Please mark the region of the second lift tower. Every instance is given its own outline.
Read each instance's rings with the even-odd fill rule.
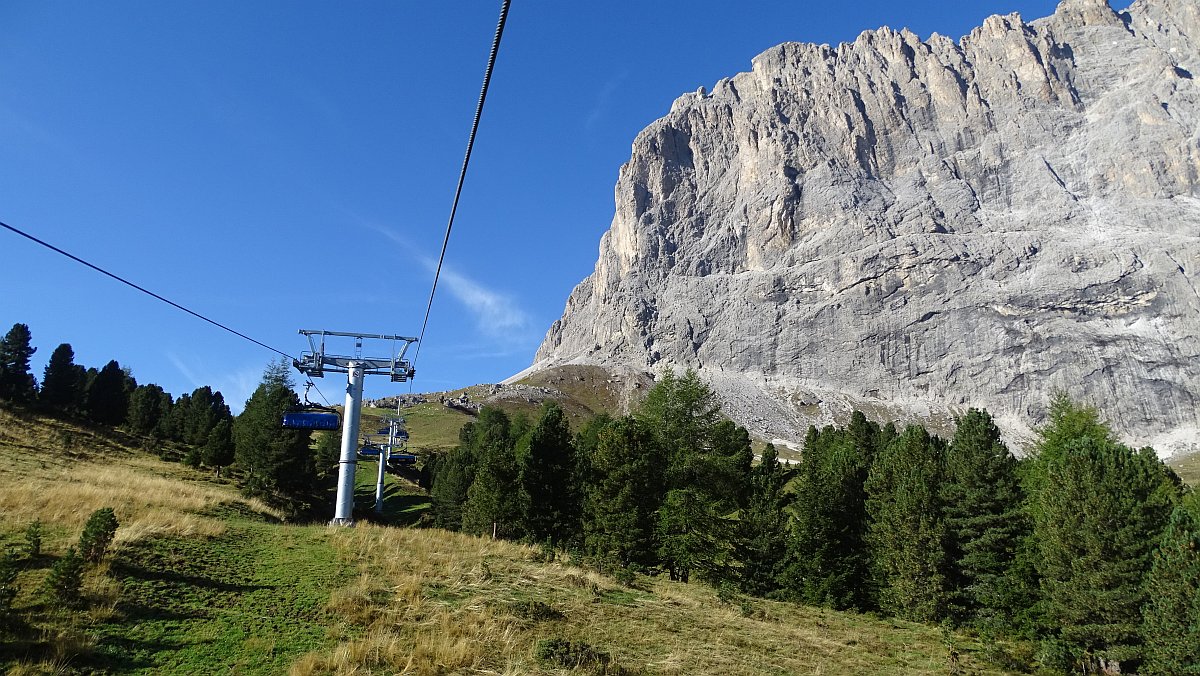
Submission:
[[[363,387],[363,378],[367,375],[388,375],[392,382],[406,382],[414,377],[416,371],[404,357],[409,346],[419,339],[412,337],[317,330],[299,330],[309,339],[310,351],[302,353],[300,358],[293,361],[293,366],[309,377],[323,377],[325,372],[346,373],[348,378],[339,464],[339,477],[334,516],[331,523],[335,525],[352,525],[359,425]],[[391,341],[390,357],[363,357],[362,350],[363,340]],[[326,354],[326,337],[351,338],[355,341],[352,354]]]

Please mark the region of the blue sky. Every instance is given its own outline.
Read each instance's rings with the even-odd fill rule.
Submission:
[[[362,1],[114,2],[4,2],[0,12],[0,219],[285,352],[296,354],[306,346],[299,328],[418,334],[500,3]],[[600,237],[613,217],[613,185],[638,131],[667,112],[674,97],[749,68],[753,56],[783,41],[838,43],[882,25],[959,37],[993,13],[1019,12],[1029,20],[1054,11],[1050,0],[1008,0],[823,3],[678,1],[582,3],[547,0],[514,1],[412,389],[431,391],[502,379],[528,366],[545,331],[560,314],[570,290],[593,269]],[[119,284],[8,232],[0,232],[0,332],[20,321],[32,328],[37,377],[56,344],[72,343],[77,363],[98,367],[115,357],[143,383],[156,382],[177,396],[207,383],[221,390],[238,410],[274,354]],[[366,382],[366,397],[377,397],[409,389],[377,377]],[[329,375],[317,384],[330,399],[340,400],[345,381]]]

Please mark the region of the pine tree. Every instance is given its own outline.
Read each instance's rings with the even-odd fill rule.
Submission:
[[[1020,541],[1029,530],[1022,505],[1024,500],[1016,470],[1017,462],[1000,439],[1000,433],[988,412],[972,408],[957,420],[956,432],[946,455],[945,476],[939,496],[943,506],[948,537],[949,571],[949,601],[954,615],[961,619],[992,626],[1012,627],[1013,615],[1023,610],[1012,605],[1028,605],[1033,599],[1021,600],[1014,598],[1010,575]]]
[[[787,480],[787,475],[778,460],[776,449],[772,444],[767,444],[763,451],[760,463],[750,471],[747,506],[742,510],[739,521],[738,557],[740,564],[739,587],[744,593],[766,597],[778,589],[785,559],[788,522],[786,508],[789,500],[783,490]]]
[[[127,389],[127,375],[116,360],[112,360],[105,365],[88,385],[86,392],[86,412],[91,421],[99,424],[115,426],[123,424],[127,417],[129,393]]]
[[[867,541],[871,558],[872,574],[880,608],[889,614],[913,621],[928,622],[942,618],[945,611],[946,531],[937,494],[943,474],[943,443],[918,425],[911,425],[876,457],[865,484],[868,521]]]
[[[525,496],[523,526],[529,537],[538,542],[549,542],[554,546],[572,539],[578,533],[580,505],[575,478],[575,452],[569,427],[563,410],[555,402],[547,402],[543,407],[541,416],[518,454],[520,482]]]
[[[205,442],[200,451],[201,462],[206,466],[214,469],[215,475],[219,478],[221,473],[221,469],[231,464],[235,456],[235,451],[232,434],[232,418],[219,420],[208,434]]]
[[[43,596],[54,603],[69,607],[76,607],[82,604],[83,598],[81,593],[85,561],[72,545],[64,555],[53,564],[49,573],[42,583],[41,591]]]
[[[524,512],[514,440],[512,436],[511,421],[501,409],[485,406],[480,411],[470,439],[475,462],[475,478],[468,491],[468,498],[463,510],[463,531],[470,533],[508,538],[518,538],[523,535],[521,517]]]
[[[62,343],[53,351],[45,369],[40,392],[38,397],[40,406],[47,412],[58,414],[74,414],[82,400],[84,370],[74,363],[74,353],[70,344]]]
[[[173,402],[169,412],[160,421],[159,428],[164,438],[179,442],[183,442],[185,438],[185,430],[186,420],[192,410],[190,394],[183,394]]]
[[[36,349],[31,346],[31,334],[28,326],[17,322],[0,342],[0,401],[15,405],[27,405],[33,403],[37,394],[36,381],[30,370],[30,360]]]
[[[119,524],[113,509],[106,507],[94,511],[86,522],[79,541],[79,552],[83,559],[89,562],[95,563],[100,561],[106,553],[115,536]]]
[[[469,490],[475,479],[475,465],[473,452],[469,446],[464,443],[460,444],[437,460],[431,469],[431,484],[430,488],[431,508],[435,526],[458,532],[463,529],[463,507],[467,500]]]
[[[790,596],[808,604],[829,606],[836,609],[865,608],[870,604],[865,536],[867,522],[864,485],[870,468],[869,458],[874,454],[872,434],[864,436],[828,427],[819,431],[811,427],[794,483],[793,508],[794,520],[788,541],[788,564],[782,580]],[[875,430],[867,425],[868,433]]]
[[[585,505],[585,546],[589,554],[605,566],[648,568],[656,564],[658,545],[655,538],[656,513],[661,503],[665,457],[653,440],[653,436],[636,419],[625,417],[612,422],[599,431],[597,444],[592,457],[590,476],[595,478],[587,493]]]
[[[262,380],[233,424],[235,462],[243,474],[243,490],[250,495],[264,498],[292,510],[302,509],[316,482],[315,470],[310,443],[310,432],[305,430],[283,429],[281,423],[283,413],[299,404],[287,360],[270,363],[265,371]]]
[[[138,386],[131,395],[127,417],[127,424],[135,431],[142,434],[156,434],[160,436],[168,436],[163,433],[165,428],[164,419],[170,415],[172,404],[171,395],[155,384]]]
[[[1200,676],[1200,493],[1192,492],[1174,510],[1154,554],[1146,588],[1147,599],[1141,633],[1145,646],[1145,660],[1139,672],[1151,676]]]
[[[1039,546],[1038,570],[1041,576],[1048,651],[1067,657],[1080,669],[1098,671],[1120,669],[1119,664],[1140,659],[1141,609],[1146,598],[1144,580],[1150,565],[1150,556],[1167,520],[1177,489],[1151,449],[1136,451],[1110,440],[1110,435],[1090,435],[1055,438],[1055,446],[1040,457],[1042,474],[1034,517],[1034,538]]]
[[[16,556],[9,550],[0,555],[0,634],[11,625],[16,624],[16,614],[13,610],[13,604],[18,592],[18,588],[16,584],[19,569],[17,563]]]

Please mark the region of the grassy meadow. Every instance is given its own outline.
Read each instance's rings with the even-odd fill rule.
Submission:
[[[0,642],[0,670],[15,674],[128,673],[353,674],[375,673],[612,674],[998,674],[1008,652],[1027,660],[1028,647],[995,645],[928,626],[719,593],[708,586],[641,577],[630,586],[525,545],[411,527],[428,503],[417,487],[389,475],[385,517],[350,529],[281,522],[279,513],[241,496],[229,480],[160,459],[135,438],[39,417],[23,418],[0,412],[0,543],[21,546],[27,526],[37,518],[43,525],[43,552],[20,560],[15,604],[20,620],[5,629]],[[38,590],[51,565],[75,542],[89,513],[102,506],[114,506],[120,524],[111,554],[85,573],[84,607],[72,611],[47,602]],[[357,500],[364,511],[373,503],[375,464],[359,463]]]

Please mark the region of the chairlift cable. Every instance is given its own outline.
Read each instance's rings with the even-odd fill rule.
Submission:
[[[217,327],[289,359],[294,359],[291,355],[268,345],[212,319],[179,304],[72,254],[19,229],[0,221],[0,226],[107,276],[165,303]]]
[[[327,407],[328,406],[332,407],[329,401],[323,394],[314,381],[308,380],[312,385],[314,389],[318,392],[318,394],[325,403]]]
[[[461,169],[437,265],[417,346],[417,350],[412,361],[414,368],[419,357],[423,341],[446,252],[455,216],[465,179],[467,170],[482,114],[510,5],[510,0],[503,0],[497,25],[490,52],[482,86]]]

